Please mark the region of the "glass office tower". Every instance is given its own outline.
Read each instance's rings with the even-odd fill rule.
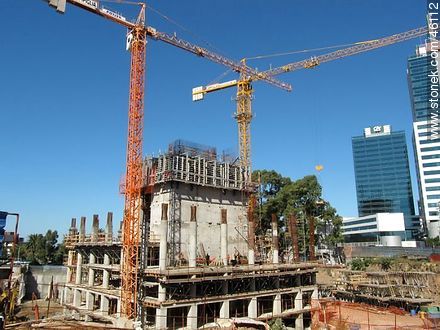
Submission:
[[[416,236],[420,228],[419,218],[415,215],[407,148],[404,130],[392,132],[390,125],[365,128],[363,136],[352,137],[352,141],[358,208],[359,217],[385,212],[394,213],[400,212],[404,213],[406,238],[410,239]]]
[[[419,193],[419,208],[420,216],[424,225],[424,231],[431,238],[439,236],[440,220],[439,210],[440,196],[440,140],[439,117],[438,109],[432,108],[432,104],[429,100],[436,100],[430,95],[434,90],[434,97],[439,89],[438,84],[435,80],[438,76],[439,65],[440,61],[432,61],[430,44],[426,44],[417,47],[415,55],[409,58],[407,71],[409,91],[411,102],[413,121],[413,142],[416,164],[417,177]]]

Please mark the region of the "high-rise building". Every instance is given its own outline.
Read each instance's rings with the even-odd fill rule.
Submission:
[[[439,208],[440,206],[440,142],[438,110],[438,95],[439,91],[438,78],[439,62],[431,56],[432,44],[426,44],[417,47],[415,55],[409,58],[407,71],[409,92],[411,101],[413,122],[413,144],[416,163],[416,167],[419,195],[419,211],[424,227],[425,233],[431,238],[439,236],[440,220]]]
[[[358,208],[359,217],[367,216],[378,213],[403,213],[405,225],[405,239],[415,238],[420,229],[419,218],[415,215],[407,148],[405,135],[404,131],[392,132],[390,125],[366,127],[363,136],[352,137],[352,141]]]

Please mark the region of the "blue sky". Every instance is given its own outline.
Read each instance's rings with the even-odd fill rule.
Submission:
[[[2,131],[0,141],[0,209],[21,213],[21,235],[55,229],[64,234],[72,217],[87,216],[90,228],[92,214],[99,214],[103,225],[107,211],[113,211],[116,221],[122,218],[123,199],[119,192],[119,182],[125,167],[129,65],[130,56],[125,50],[125,30],[116,24],[69,5],[65,15],[59,15],[42,1],[1,0],[0,6],[0,123]],[[314,172],[315,164],[323,164],[325,169],[319,176],[326,197],[344,217],[357,214],[351,143],[351,137],[362,134],[363,127],[379,124],[391,124],[395,130],[405,130],[410,151],[414,193],[417,197],[411,139],[411,114],[406,78],[406,61],[422,38],[328,63],[312,70],[301,70],[278,77],[293,85],[293,91],[288,93],[261,82],[255,82],[254,119],[252,126],[252,156],[255,169],[273,169],[295,179]],[[175,32],[181,37],[203,46],[213,48],[233,59],[363,41],[401,32],[425,25],[425,1],[342,0],[292,1],[233,0],[215,1],[153,1],[148,3],[186,28],[182,29],[149,10],[147,19],[149,24],[164,32]],[[208,95],[203,102],[191,103],[191,88],[211,82],[228,69],[160,42],[150,40],[147,47],[147,63],[144,154],[152,154],[165,149],[170,141],[179,138],[215,146],[218,150],[229,149],[237,150],[237,127],[233,118],[235,89],[230,89]],[[303,54],[249,61],[249,65],[263,69],[306,58],[317,53]],[[128,16],[134,16],[133,6],[108,5]],[[233,73],[223,79],[234,79]]]

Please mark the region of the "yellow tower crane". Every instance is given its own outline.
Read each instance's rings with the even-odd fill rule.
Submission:
[[[252,82],[263,78],[266,79],[284,73],[306,68],[306,69],[313,68],[323,63],[350,56],[401,42],[425,35],[429,32],[425,26],[379,39],[355,43],[353,46],[335,51],[330,53],[312,57],[301,61],[287,64],[270,70],[259,72],[258,75],[252,76],[247,75],[242,71],[238,79],[210,85],[197,87],[193,89],[192,93],[193,101],[199,101],[204,99],[205,94],[235,86],[237,86],[236,103],[237,101],[235,117],[238,123],[239,145],[239,152],[240,164],[247,168],[246,182],[251,182],[251,140],[250,125],[252,118],[252,92],[253,94]],[[244,67],[247,67],[244,59],[240,61]]]

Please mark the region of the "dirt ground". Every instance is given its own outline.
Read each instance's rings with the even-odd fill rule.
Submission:
[[[325,316],[323,310],[319,314],[319,318],[321,325],[327,321],[327,324],[335,327],[332,329],[358,329],[372,330],[401,329],[413,330],[420,329],[440,329],[440,321],[435,324],[434,320],[422,319],[420,316],[400,315],[404,313],[396,308],[395,313],[366,305],[350,303],[344,303],[340,306],[334,304],[328,305],[325,309]]]

